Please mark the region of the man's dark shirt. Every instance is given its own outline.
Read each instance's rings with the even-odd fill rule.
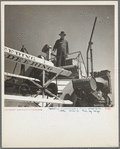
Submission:
[[[69,52],[68,43],[65,39],[64,41],[61,37],[61,39],[58,39],[55,44],[53,48],[53,49],[57,49],[57,56],[60,56],[63,51],[65,56],[66,56],[66,54],[70,53]]]
[[[57,67],[62,66],[66,65],[66,59],[68,52],[69,54],[68,42],[65,40],[61,38],[57,40],[53,48],[53,49],[57,49],[57,59],[56,66],[59,66]]]

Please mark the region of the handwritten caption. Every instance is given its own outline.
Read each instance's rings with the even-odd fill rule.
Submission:
[[[95,107],[89,108],[82,108],[84,107],[76,108],[56,108],[50,107],[52,108],[46,108],[32,109],[24,109],[26,108],[22,109],[5,109],[5,111],[41,111],[48,110],[52,111],[65,112],[78,112],[91,113],[91,114],[94,113],[98,113],[98,115],[101,111],[101,108],[97,107],[93,108]],[[112,108],[105,108],[105,110],[109,110]]]
[[[49,108],[49,110],[56,110],[60,112],[82,112],[80,111],[88,113],[90,112],[92,114],[94,112],[99,113],[101,110],[101,108]]]

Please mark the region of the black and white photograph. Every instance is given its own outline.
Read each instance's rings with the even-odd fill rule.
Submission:
[[[65,5],[60,6],[48,5],[36,5],[38,6],[30,5],[5,5],[5,50],[4,48],[5,56],[5,107],[45,107],[110,107],[114,106],[114,54],[115,56],[114,47],[114,15],[115,11],[113,5],[97,5],[93,6]]]
[[[117,146],[118,117],[114,117],[113,123],[109,123],[110,119],[109,112],[113,115],[117,113],[118,105],[118,54],[118,36],[117,29],[118,27],[117,2],[113,1],[94,2],[75,1],[65,2],[35,2],[25,1],[11,2],[3,1],[1,7],[2,21],[2,48],[1,53],[2,57],[2,94],[4,98],[2,100],[2,107],[7,113],[4,120],[7,122],[8,115],[12,115],[13,112],[21,114],[20,120],[22,118],[22,114],[16,111],[23,109],[23,115],[28,112],[27,109],[55,111],[57,109],[69,110],[81,111],[86,113],[86,119],[82,125],[81,130],[89,114],[90,107],[93,112],[96,110],[101,121],[100,111],[107,113],[108,119],[104,117],[107,124],[107,133],[111,125],[115,129],[113,135],[116,139],[112,141],[112,136],[105,142],[106,135],[99,141],[93,144],[94,139],[87,145],[76,140],[77,141],[76,145],[68,139],[67,142],[51,144],[49,143],[44,145],[44,138],[40,146],[38,142],[34,145],[31,141],[32,147],[85,147],[108,147]],[[15,146],[9,141],[4,141],[5,147],[31,147],[23,141],[23,146],[17,142]],[[12,132],[11,127],[12,123],[4,128],[4,132],[6,133],[9,127],[10,135]],[[44,118],[49,115],[51,117],[49,122],[51,123],[52,116],[49,114],[45,114]],[[50,131],[57,129],[55,124]],[[62,116],[62,121],[66,120],[66,116]],[[100,120],[96,120],[98,124],[103,126],[103,124],[98,122]],[[99,128],[95,128],[94,134]],[[70,128],[74,128],[71,123]],[[76,122],[77,117],[72,123]],[[84,132],[82,129],[81,137]],[[77,138],[79,138],[78,131],[77,134]],[[77,131],[78,123],[75,131]],[[70,134],[69,138],[73,138]],[[68,113],[71,119],[70,112]],[[93,132],[91,128],[89,131]],[[94,119],[92,114],[92,120]],[[53,138],[49,140],[55,140]]]

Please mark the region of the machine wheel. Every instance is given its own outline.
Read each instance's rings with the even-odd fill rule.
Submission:
[[[67,93],[64,97],[64,100],[70,100],[71,102],[71,96],[68,94]],[[63,107],[72,107],[72,105],[63,104]]]
[[[25,83],[23,83],[19,88],[19,94],[22,94],[24,97],[27,93],[28,94],[32,95],[32,92],[29,86]]]
[[[82,98],[82,99],[78,97],[76,102],[75,107],[88,107],[88,102],[84,99],[86,98]]]
[[[58,89],[57,85],[55,83],[51,83],[49,84],[47,89],[52,93],[55,95],[57,95]],[[48,94],[48,96],[52,97],[52,96]]]

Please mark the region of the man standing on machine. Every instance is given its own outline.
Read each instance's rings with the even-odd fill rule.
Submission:
[[[65,66],[66,64],[66,59],[69,52],[68,43],[64,38],[66,35],[64,31],[60,31],[62,32],[58,35],[60,35],[60,39],[58,39],[55,43],[54,48],[53,46],[53,51],[57,50],[57,60],[56,65],[57,67],[61,66]]]

